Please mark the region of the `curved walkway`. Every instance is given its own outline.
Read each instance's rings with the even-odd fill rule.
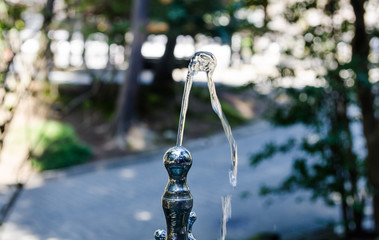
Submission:
[[[162,158],[166,148],[158,151],[111,161],[103,161],[60,171],[56,171],[33,177],[26,185],[5,223],[0,229],[0,240],[102,240],[106,239],[119,240],[153,240],[153,232],[159,228],[165,228],[165,222],[160,199],[167,180],[167,174],[162,164]],[[260,197],[257,192],[262,183],[275,184],[290,172],[291,160],[295,152],[279,155],[255,168],[250,167],[248,160],[251,153],[258,150],[269,140],[283,141],[290,136],[299,137],[306,130],[300,126],[285,128],[274,128],[265,122],[257,122],[251,125],[235,129],[234,134],[238,145],[239,161],[238,186],[233,191],[228,182],[228,172],[230,165],[230,156],[229,147],[225,136],[221,134],[209,138],[183,143],[193,155],[193,165],[188,177],[188,181],[194,200],[194,210],[199,216],[192,230],[197,239],[210,240],[217,239],[220,233],[221,209],[221,196],[227,193],[232,193],[232,217],[227,224],[228,239],[243,240],[254,234],[266,231],[277,232],[286,237],[294,236],[306,231],[312,231],[338,218],[337,208],[328,208],[321,202],[308,202],[308,193],[304,192],[294,194],[266,197]],[[302,203],[297,200],[304,197]]]

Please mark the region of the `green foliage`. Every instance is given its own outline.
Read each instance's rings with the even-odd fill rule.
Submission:
[[[151,6],[151,14],[150,14],[152,22],[165,22],[169,28],[163,33],[171,36],[186,35],[194,36],[200,33],[209,36],[216,37],[220,37],[221,41],[225,43],[230,43],[230,38],[233,33],[242,29],[253,28],[254,26],[245,19],[238,19],[234,16],[235,12],[244,7],[243,1],[225,1],[219,0],[213,1],[191,0],[178,0],[174,1],[170,0],[153,0]]]
[[[112,1],[102,0],[85,0],[81,1],[71,0],[65,0],[69,11],[75,12],[76,18],[83,23],[82,24],[83,29],[81,30],[86,39],[92,34],[98,32],[104,33],[107,36],[109,44],[114,43],[124,45],[125,43],[125,33],[130,29],[130,21],[132,6],[132,0],[116,0]],[[67,28],[71,28],[70,21],[66,23]]]
[[[193,85],[191,91],[191,95],[197,99],[201,100],[205,102],[209,102],[210,101],[209,92],[208,88],[206,87]]]
[[[358,182],[365,179],[364,159],[359,158],[353,149],[353,136],[351,132],[351,124],[361,118],[348,115],[349,106],[357,106],[357,96],[360,92],[359,87],[372,87],[367,74],[367,59],[357,58],[354,53],[349,56],[342,56],[339,50],[341,46],[352,46],[356,25],[348,19],[344,19],[336,25],[333,19],[340,8],[340,2],[335,0],[329,1],[324,5],[314,0],[304,0],[288,4],[283,14],[289,26],[297,27],[301,33],[289,37],[298,44],[292,45],[285,45],[282,49],[282,58],[318,63],[320,70],[310,68],[317,76],[318,85],[299,88],[280,88],[273,91],[270,105],[265,115],[272,123],[281,126],[287,126],[301,123],[307,127],[307,134],[298,140],[288,139],[286,144],[269,143],[259,152],[255,153],[251,158],[251,164],[254,166],[278,153],[285,153],[294,148],[298,150],[293,159],[292,173],[277,186],[262,186],[261,194],[290,192],[300,189],[312,190],[312,199],[320,198],[330,205],[336,205],[332,197],[337,195],[341,200],[341,205],[346,231],[354,230],[351,223],[355,224],[356,229],[360,229],[363,214],[364,198],[362,194],[363,189],[359,189]],[[288,79],[302,76],[296,76],[296,66],[288,61],[284,61],[277,67],[281,77]],[[307,11],[318,11],[322,9],[318,14],[322,15],[323,21],[308,24],[306,19]]]
[[[347,101],[344,89],[328,87],[306,87],[302,89],[279,89],[270,112],[266,115],[273,124],[284,126],[301,123],[308,126],[308,133],[300,140],[289,139],[283,144],[269,143],[260,151],[251,156],[251,164],[255,166],[278,153],[285,153],[293,149],[301,150],[299,156],[294,156],[292,171],[278,186],[262,186],[260,193],[264,195],[275,193],[291,192],[301,189],[311,190],[313,199],[321,198],[329,205],[335,205],[333,198],[335,191],[341,196],[343,201],[354,198],[354,204],[361,206],[361,199],[357,198],[357,182],[364,174],[363,160],[358,158],[352,149],[352,137],[350,132],[349,125],[353,120],[347,116]],[[280,98],[286,100],[279,103],[275,102]],[[358,207],[350,211],[359,211]],[[346,190],[346,185],[352,186]]]
[[[4,79],[5,72],[9,70],[9,64],[14,54],[12,48],[12,44],[9,38],[9,32],[12,31],[16,32],[22,30],[25,26],[24,20],[21,17],[22,12],[26,9],[26,5],[13,3],[1,0],[0,3],[0,63],[0,83],[3,83],[5,80]]]
[[[297,22],[303,16],[305,11],[312,8],[316,8],[317,6],[317,2],[314,0],[308,0],[304,1],[298,1],[296,2],[292,5],[287,8],[284,14],[284,18],[285,17],[287,21],[292,22]]]
[[[204,1],[198,0],[186,1],[188,0],[171,1],[153,0],[151,6],[151,16],[152,20],[164,22],[168,24],[169,28],[168,34],[173,36],[184,35],[189,35],[193,36],[199,33],[206,33],[208,36],[212,30],[213,25],[207,21],[206,15],[211,14],[221,9],[222,4],[220,0],[214,1]]]
[[[253,89],[254,89],[255,85],[255,83],[251,82],[248,83],[244,85],[239,86],[227,87],[227,89],[231,92],[238,94],[240,94],[246,91],[246,90]]]
[[[284,153],[290,150],[294,147],[296,142],[295,139],[289,139],[286,143],[278,145],[278,144],[271,142],[266,144],[261,152],[258,153],[250,157],[252,167],[253,166],[256,166],[264,160],[273,156],[274,154],[279,153]]]
[[[267,112],[267,116],[272,119],[274,124],[281,125],[291,125],[300,122],[309,125],[317,124],[315,125],[323,124],[323,119],[320,119],[325,107],[323,100],[325,100],[324,96],[325,90],[324,88],[310,87],[306,87],[303,89],[297,89],[293,88],[285,89],[278,89],[278,92],[276,96],[277,99],[284,96],[287,98],[287,102],[283,104],[277,104],[275,110],[271,112]]]
[[[230,1],[230,3],[221,0],[213,1],[191,0],[192,1],[184,0],[175,1],[169,0],[154,0],[150,2],[150,15],[151,23],[165,23],[169,28],[147,28],[153,33],[163,33],[171,36],[186,35],[194,36],[200,33],[211,36],[219,36],[225,42],[229,42],[231,34],[243,25],[246,28],[252,25],[246,21],[240,20],[234,18],[234,12],[243,7],[242,3],[238,1]],[[87,38],[91,33],[99,32],[104,33],[109,39],[110,43],[124,44],[124,34],[129,30],[132,6],[132,1],[114,0],[115,1],[99,0],[93,1],[85,0],[78,3],[74,0],[66,0],[66,3],[83,23],[83,27],[82,31]],[[228,24],[220,23],[220,18],[228,18]],[[68,24],[66,28],[71,28]]]
[[[11,4],[6,1],[1,1],[0,4],[0,33],[14,28],[17,30],[21,30],[24,28],[25,24],[22,18],[21,17],[22,12],[26,9],[26,6],[21,4]],[[0,35],[2,38],[1,33]]]
[[[62,168],[86,162],[90,158],[91,152],[89,148],[79,141],[72,127],[55,121],[48,121],[43,123],[30,126],[28,130],[29,134],[29,144],[33,147],[31,151],[31,162],[33,167],[40,171]]]

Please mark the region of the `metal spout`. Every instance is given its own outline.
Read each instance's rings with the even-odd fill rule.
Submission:
[[[187,184],[187,174],[192,164],[192,156],[188,150],[181,146],[175,146],[167,151],[164,156],[163,162],[169,176],[169,179],[162,197],[162,205],[166,220],[167,232],[158,229],[155,233],[155,238],[159,240],[163,239],[168,240],[193,240],[192,232],[189,239],[189,229],[192,229],[193,219],[189,219],[193,204],[193,199]],[[189,225],[189,220],[191,221]]]

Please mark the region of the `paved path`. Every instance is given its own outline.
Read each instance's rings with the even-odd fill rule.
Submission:
[[[162,164],[162,157],[165,150],[132,157],[86,165],[60,172],[53,172],[42,178],[35,178],[27,184],[16,203],[13,210],[0,231],[0,240],[119,240],[153,240],[153,232],[159,228],[166,228],[160,200],[167,180],[167,174]],[[312,203],[308,201],[298,202],[297,197],[307,197],[307,192],[263,198],[256,193],[262,183],[274,184],[280,181],[290,170],[291,158],[295,153],[280,155],[254,169],[248,165],[248,158],[251,153],[260,149],[265,142],[272,140],[283,141],[289,136],[300,136],[305,130],[299,126],[288,128],[273,128],[263,121],[253,125],[240,128],[234,131],[240,158],[237,189],[232,190],[228,182],[228,171],[230,164],[230,151],[225,137],[221,134],[210,138],[184,143],[193,155],[193,165],[188,178],[188,182],[194,198],[194,209],[197,213],[198,219],[193,228],[195,237],[201,240],[212,240],[218,238],[220,230],[221,206],[221,195],[233,192],[232,205],[232,218],[228,223],[228,239],[242,240],[256,233],[264,231],[277,231],[285,236],[292,236],[305,231],[312,230],[338,217],[337,209],[327,208],[320,202]],[[247,198],[240,197],[248,191]]]

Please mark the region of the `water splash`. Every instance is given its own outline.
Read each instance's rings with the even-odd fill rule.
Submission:
[[[213,79],[213,73],[215,68],[217,64],[217,61],[213,54],[208,52],[197,52],[192,59],[188,67],[188,72],[185,84],[180,115],[177,138],[177,146],[181,146],[182,144],[184,128],[189,99],[189,95],[192,85],[193,80],[193,76],[200,71],[207,73],[208,87],[209,89],[212,107],[214,111],[217,115],[221,121],[223,128],[228,140],[230,146],[231,154],[231,168],[229,171],[229,182],[234,188],[237,184],[237,176],[238,164],[237,147],[236,142],[232,134],[231,127],[222,110],[221,105],[216,92],[215,85]]]

